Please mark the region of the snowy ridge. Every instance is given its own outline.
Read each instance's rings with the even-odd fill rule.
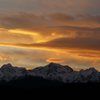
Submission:
[[[14,67],[10,64],[7,64],[3,65],[0,69],[0,80],[9,81],[13,79],[18,79],[16,78],[22,77],[26,75],[27,75],[27,70],[24,68]]]
[[[30,70],[26,70],[25,68],[15,67],[14,67],[10,64],[3,65],[0,69],[0,81],[4,80],[5,81],[9,81],[15,79],[17,79],[21,77],[29,76],[44,77],[42,78],[52,80],[56,80],[66,83],[80,83],[95,82],[100,82],[100,72],[99,72],[95,69],[94,68],[90,68],[85,70],[75,71],[70,67],[68,66],[64,66],[59,64],[53,63],[51,63],[43,67],[38,67],[34,69]]]

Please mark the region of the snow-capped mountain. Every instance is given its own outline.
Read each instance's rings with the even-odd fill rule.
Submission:
[[[24,68],[18,67],[14,67],[10,64],[7,64],[3,65],[0,69],[0,80],[9,81],[13,79],[18,79],[16,78],[22,77],[26,75],[27,75],[27,70]]]
[[[65,81],[66,77],[71,73],[73,72],[73,69],[68,66],[63,66],[59,64],[51,63],[43,67],[39,67],[30,71],[30,74],[34,76],[38,76],[42,77],[46,79],[57,80],[61,81]]]
[[[19,78],[22,77],[28,76],[35,77],[35,76],[37,77],[41,77],[48,80],[55,80],[60,81],[66,83],[80,83],[95,82],[100,82],[100,72],[99,72],[95,69],[94,68],[90,68],[85,70],[75,71],[70,67],[68,66],[64,66],[59,64],[53,63],[51,63],[43,67],[38,67],[34,69],[30,70],[26,70],[25,68],[15,67],[14,67],[10,64],[3,65],[0,69],[0,81],[4,80],[5,81],[9,81],[14,79],[14,80]]]
[[[94,82],[100,82],[100,71],[99,73],[96,69],[92,68],[85,70],[78,71],[74,71],[71,67],[67,66],[63,66],[59,64],[54,63],[50,63],[50,64],[43,67],[39,67],[30,71],[30,74],[33,76],[38,76],[42,77],[46,79],[56,80],[61,81],[67,83],[74,83],[81,82],[79,83]]]

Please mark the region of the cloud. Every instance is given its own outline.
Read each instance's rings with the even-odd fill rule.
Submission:
[[[53,21],[64,22],[73,21],[74,19],[74,17],[73,16],[62,13],[53,13],[55,14],[50,14],[49,16]]]
[[[19,46],[32,48],[33,47],[41,47],[54,48],[61,49],[59,48],[66,49],[82,49],[89,50],[87,49],[92,50],[100,50],[100,44],[99,46],[100,40],[100,39],[85,38],[58,38],[60,39],[56,39],[48,42],[39,43],[29,44],[15,44],[15,46]]]
[[[85,27],[100,27],[100,16],[98,15],[85,15],[87,14],[73,16],[73,15],[62,13],[52,13],[45,15],[41,15],[33,13],[23,12],[16,12],[18,13],[6,14],[2,14],[1,12],[0,21],[0,27],[11,29],[13,28],[13,29],[17,28],[26,29],[31,29],[36,30],[34,29],[41,28],[39,29],[45,28],[49,26],[70,26]]]
[[[99,5],[100,7],[100,1],[98,0],[80,0],[82,1],[78,0],[8,0],[10,1],[6,0],[0,0],[0,10],[3,11],[9,12],[13,11],[11,12],[18,11],[23,11],[32,12],[44,14],[44,13],[48,13],[51,12],[49,13],[58,12],[62,12],[66,13],[66,12],[74,14],[79,13],[77,14],[83,13],[87,13],[98,14],[100,10]]]
[[[28,43],[33,43],[34,40],[33,39],[30,35],[26,34],[15,34],[8,32],[8,29],[6,29],[2,28],[1,30],[0,28],[0,43],[25,43],[30,42]]]
[[[86,50],[82,49],[84,50],[71,50],[70,53],[75,54],[76,54],[81,57],[89,58],[90,59],[95,59],[93,58],[97,59],[100,59],[100,51],[98,50],[99,51],[93,50]]]
[[[93,49],[86,50],[85,48],[79,49],[69,48],[71,49],[65,48],[62,47],[65,45],[61,46],[56,45],[56,41],[54,45],[57,47],[55,47],[51,45],[49,45],[53,43],[51,42],[47,47],[47,43],[43,44],[38,44],[40,43],[36,44],[0,44],[1,48],[0,46],[0,55],[3,54],[5,54],[5,56],[6,57],[2,56],[3,57],[8,59],[6,61],[2,61],[0,64],[2,64],[6,63],[10,61],[13,64],[19,66],[24,66],[28,68],[36,67],[42,64],[44,65],[48,63],[48,61],[51,62],[57,62],[70,65],[71,66],[75,69],[87,68],[87,67],[95,65],[97,68],[99,65],[100,59],[99,54],[100,56],[100,52],[97,50],[91,50]],[[13,57],[13,61],[11,58],[9,61],[8,56],[11,57]],[[59,43],[58,41],[57,43]]]
[[[24,43],[23,45],[22,43],[18,44],[18,43],[16,44],[12,43],[14,44],[5,43],[1,44],[3,43],[0,44],[2,46],[6,46],[10,47],[9,46],[13,47],[24,48],[31,49],[29,48],[33,49],[32,48],[34,49],[37,48],[39,51],[39,49],[42,50],[59,51],[59,53],[61,49],[61,52],[66,51],[70,52],[68,53],[77,54],[78,56],[89,57],[95,57],[99,58],[100,57],[100,53],[99,50],[100,52],[100,47],[99,42],[100,44],[100,39],[94,38],[60,38],[58,39],[53,40],[46,42],[37,43],[29,44],[30,43],[26,44]]]
[[[96,39],[100,39],[100,16],[81,15],[75,16],[74,16],[62,13],[55,13],[44,15],[38,15],[31,13],[21,12],[19,13],[13,13],[10,15],[5,14],[1,16],[0,17],[0,31],[1,29],[0,35],[0,39],[1,43],[9,42],[11,39],[14,44],[16,40],[20,42],[20,43],[25,42],[29,43],[29,44],[33,42],[45,42],[60,38],[89,38],[93,39],[93,42]],[[37,36],[33,34],[37,33]],[[95,34],[95,38],[94,36]],[[7,42],[6,40],[7,38]]]
[[[44,18],[45,17],[35,15],[31,13],[19,12],[20,13],[15,13],[11,15],[6,15],[1,17],[0,20],[1,23],[0,24],[1,27],[8,28],[12,28],[10,29],[15,28],[24,28],[25,29],[30,28],[36,26],[40,26],[41,24],[41,26],[45,24],[46,24],[46,22]]]
[[[13,13],[10,15],[8,14],[7,16],[6,14],[1,16],[0,19],[1,23],[0,24],[0,39],[1,45],[5,45],[18,47],[35,48],[46,48],[61,49],[59,48],[66,49],[83,49],[96,50],[94,51],[100,50],[99,41],[100,43],[100,16],[84,15],[85,14],[81,15],[74,16],[70,14],[58,13],[53,13],[45,15],[38,15],[31,13],[22,12],[18,13]],[[33,34],[37,33],[37,36]]]
[[[9,15],[5,14],[0,17],[0,26],[1,28],[10,29],[20,29],[28,31],[33,31],[42,33],[40,34],[43,35],[50,35],[50,34],[55,32],[61,34],[68,34],[68,35],[74,31],[75,34],[75,32],[80,33],[84,32],[83,34],[87,33],[91,34],[89,33],[94,33],[94,34],[98,33],[99,35],[100,27],[100,16],[83,15],[73,16],[68,14],[60,13],[53,13],[46,15],[38,15],[31,13],[21,12],[19,13],[13,13]]]
[[[56,56],[56,59],[60,58],[64,59],[60,56],[62,55],[57,55],[59,54],[50,50],[40,49],[42,50],[38,49],[34,49],[24,48],[20,48],[16,47],[16,48],[9,46],[0,46],[0,61],[1,59],[0,65],[2,64],[9,63],[9,62],[17,66],[22,66],[28,68],[38,67],[38,66],[42,64],[43,65],[47,64],[49,62],[45,61],[50,58],[52,58]]]
[[[14,58],[8,55],[2,54],[0,56],[0,62],[5,62],[14,60]]]
[[[61,37],[62,37],[61,35],[65,36],[63,37],[67,36],[71,37],[76,36],[91,36],[95,34],[96,36],[94,37],[100,37],[100,33],[99,35],[100,29],[100,16],[83,15],[73,16],[68,14],[60,13],[53,13],[46,15],[38,15],[31,13],[22,12],[18,13],[13,13],[9,15],[5,14],[0,17],[0,27],[5,29],[14,30],[18,29],[20,30],[24,30],[28,32],[29,31],[33,32],[37,32],[44,36],[49,36],[53,33],[55,33]],[[29,33],[26,34],[29,35]],[[59,36],[58,37],[59,39]]]
[[[59,58],[50,58],[45,61],[49,62],[60,63],[62,63],[65,61],[63,59]]]

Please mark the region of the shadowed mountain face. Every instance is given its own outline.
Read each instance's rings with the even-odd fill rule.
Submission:
[[[90,83],[88,82],[92,83],[96,83],[98,82],[99,84],[100,80],[100,71],[99,73],[96,69],[92,68],[85,70],[78,71],[74,71],[71,67],[67,66],[64,66],[59,64],[53,63],[51,63],[43,67],[38,67],[34,69],[30,70],[26,70],[25,68],[18,67],[14,67],[10,64],[3,65],[0,69],[0,80],[1,84],[3,82],[9,82],[14,80],[18,80],[24,78],[24,79],[28,77],[29,79],[29,77],[34,78],[34,77],[41,78],[45,80],[54,81],[60,82],[65,84],[66,83]],[[30,82],[30,81],[31,80],[27,81]]]

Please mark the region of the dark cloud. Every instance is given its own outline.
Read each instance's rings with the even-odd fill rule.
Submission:
[[[96,50],[100,50],[100,44],[99,46],[100,40],[100,39],[88,38],[71,38],[73,39],[65,38],[62,38],[58,39],[48,42],[43,45],[46,45],[51,47],[64,48],[74,48],[72,49],[76,48],[77,50],[77,48],[80,49],[87,49]]]
[[[40,27],[38,26],[42,26],[46,24],[46,19],[42,16],[38,16],[31,13],[27,13],[21,12],[20,13],[16,13],[11,15],[7,15],[0,17],[0,26],[6,28],[21,28],[26,29],[36,26]]]
[[[48,15],[39,15],[39,14],[37,15],[32,13],[20,12],[19,13],[5,14],[1,13],[0,20],[0,27],[9,28],[19,28],[30,29],[35,27],[39,28],[45,26],[43,27],[54,26],[76,26],[80,27],[81,26],[82,28],[82,24],[84,27],[90,26],[91,27],[95,26],[100,27],[100,16],[83,15],[73,16],[68,14],[60,13],[53,13],[52,15],[52,13]],[[72,27],[71,28],[72,30]]]
[[[74,21],[75,18],[73,16],[62,13],[55,13],[48,16],[54,21],[63,22],[71,21]]]
[[[37,47],[45,47],[49,48],[62,49],[73,49],[78,50],[76,49],[85,50],[95,50],[99,51],[100,49],[100,44],[99,46],[100,40],[100,39],[85,38],[58,38],[60,39],[56,39],[48,42],[39,43],[31,44],[11,44],[13,45],[23,47],[30,47],[28,48]]]
[[[15,12],[13,11],[25,11],[29,12],[42,13],[42,14],[47,13],[59,12],[63,12],[66,13],[66,12],[74,14],[79,13],[77,14],[84,13],[98,14],[99,13],[100,15],[100,1],[98,0],[80,0],[82,1],[78,0],[8,0],[10,1],[6,0],[0,0],[0,11],[4,12],[3,11],[9,12],[11,11]]]

